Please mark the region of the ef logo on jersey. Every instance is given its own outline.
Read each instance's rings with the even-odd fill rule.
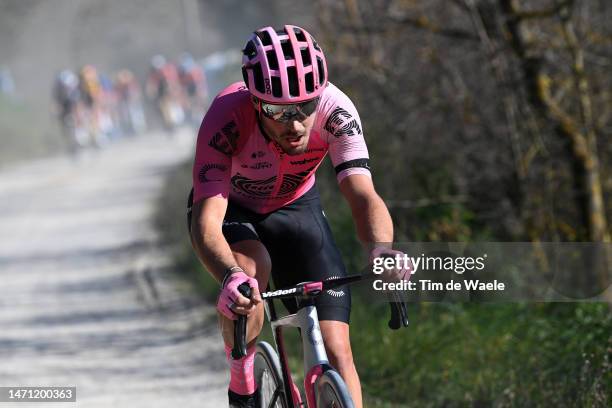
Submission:
[[[227,171],[227,166],[220,164],[207,164],[202,166],[198,174],[199,181],[203,183],[210,182],[217,182],[222,180],[222,178],[211,178],[207,173],[214,169],[223,172]]]
[[[362,133],[361,129],[357,121],[353,118],[351,114],[341,107],[336,107],[325,123],[324,129],[337,138],[344,136],[352,136],[361,135]]]

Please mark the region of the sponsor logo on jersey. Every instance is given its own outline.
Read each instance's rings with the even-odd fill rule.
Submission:
[[[340,107],[336,107],[336,108],[329,117],[324,125],[324,129],[337,138],[343,136],[350,136],[361,135],[362,133],[361,129],[356,119],[353,118],[347,111]]]
[[[256,180],[250,179],[238,173],[231,178],[231,183],[235,191],[252,198],[268,198],[274,188],[277,177],[275,176],[262,180]]]
[[[322,158],[320,157],[315,157],[311,158],[305,158],[301,160],[290,161],[291,164],[294,165],[301,165],[306,164],[311,162],[320,160]]]
[[[201,167],[198,176],[199,181],[203,183],[221,181],[221,179],[210,179],[208,173],[212,170],[218,170],[222,172],[227,171],[227,166],[222,164],[206,164]]]
[[[209,146],[213,148],[223,154],[227,156],[231,156],[236,150],[237,146],[237,141],[239,137],[239,133],[237,129],[236,123],[233,121],[231,121],[222,127],[221,131],[216,133],[209,142]]]
[[[277,180],[276,176],[261,180],[252,180],[238,173],[231,178],[231,183],[235,191],[250,198],[258,198],[265,199],[269,198],[274,189]],[[281,198],[290,195],[295,192],[308,176],[310,176],[316,165],[304,171],[294,174],[285,174],[282,179],[280,188],[273,198]]]
[[[309,176],[315,167],[312,167],[307,170],[296,174],[285,174],[283,177],[281,186],[278,192],[277,196],[282,197],[291,194],[296,191],[299,186],[304,182],[305,178]]]
[[[321,152],[324,152],[328,149],[324,148],[309,148],[307,149],[306,149],[305,153]]]
[[[265,152],[260,150],[260,151],[253,152],[251,155],[251,158],[254,159],[260,158],[264,156],[265,156],[266,153]]]
[[[272,163],[263,161],[265,162],[258,162],[254,164],[250,165],[244,164],[241,165],[241,168],[247,169],[247,168],[255,170],[270,168],[272,167]]]

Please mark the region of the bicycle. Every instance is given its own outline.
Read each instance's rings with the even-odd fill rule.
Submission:
[[[365,275],[351,275],[346,277],[329,279],[324,281],[304,282],[295,286],[262,293],[261,297],[265,302],[265,311],[272,328],[276,351],[269,343],[262,341],[257,343],[254,364],[254,376],[260,396],[260,406],[267,408],[327,408],[331,407],[344,408],[352,408],[354,405],[345,383],[338,373],[329,363],[322,339],[317,312],[313,299],[324,291],[370,278]],[[301,394],[292,379],[285,350],[282,330],[288,327],[300,328],[304,354],[304,388],[306,396],[306,405],[302,401]],[[391,318],[388,326],[394,330],[409,326],[405,304],[396,291],[390,294]],[[231,357],[238,359],[246,355],[246,316],[240,315],[234,325],[234,346]],[[273,299],[293,298],[299,301],[297,313],[278,318]],[[246,298],[251,296],[249,284],[241,284],[238,289]]]

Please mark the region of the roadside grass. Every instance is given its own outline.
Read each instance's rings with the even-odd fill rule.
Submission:
[[[355,306],[351,328],[354,354],[366,395],[403,407],[452,407],[475,406],[513,407],[534,406],[610,407],[612,392],[612,365],[610,359],[612,352],[612,320],[608,304],[501,304],[493,305],[424,303],[410,306],[411,322],[409,329],[399,332],[391,332],[386,326],[386,307],[373,307],[360,302],[354,302]],[[370,404],[382,407],[387,405]]]
[[[394,332],[387,328],[388,306],[371,302],[360,290],[355,290],[351,327],[352,347],[364,391],[365,406],[376,408],[415,407],[549,407],[608,407],[612,405],[612,316],[610,305],[598,303],[463,304],[422,303],[409,305],[410,327]],[[213,303],[218,293],[218,285],[201,266],[194,255],[186,232],[185,203],[191,184],[191,163],[184,163],[170,176],[158,203],[156,225],[164,240],[173,246],[179,273]],[[331,186],[322,195],[332,228],[343,253],[353,255],[346,260],[351,271],[361,262],[349,213],[346,206],[334,204],[339,198],[329,193]],[[295,381],[301,381],[301,357],[298,334],[292,332],[287,342]],[[271,342],[271,335],[268,328],[261,338]]]
[[[2,141],[2,147],[0,151],[0,166],[18,161],[47,155],[61,150],[63,145],[58,131],[49,128],[48,117],[42,112],[22,102],[0,95],[0,133]]]

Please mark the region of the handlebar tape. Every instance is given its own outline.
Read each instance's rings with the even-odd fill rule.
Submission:
[[[247,316],[243,315],[238,315],[237,319],[234,323],[234,346],[232,350],[231,355],[234,360],[237,360],[247,355],[246,345],[247,347],[246,340]],[[250,299],[251,295],[251,289],[248,283],[243,283],[238,286],[238,291],[244,296]]]

